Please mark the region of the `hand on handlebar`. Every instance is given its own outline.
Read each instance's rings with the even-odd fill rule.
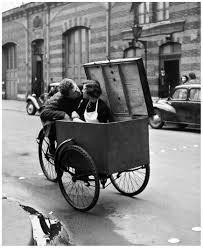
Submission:
[[[71,115],[73,122],[85,122],[81,120],[80,117],[76,111],[73,111]]]
[[[72,121],[72,120],[68,114],[65,114],[64,119],[65,120]]]
[[[73,111],[71,115],[72,120],[73,119],[76,118],[80,118],[80,117],[76,111]]]
[[[74,122],[84,122],[84,121],[78,118],[74,118],[73,121]]]

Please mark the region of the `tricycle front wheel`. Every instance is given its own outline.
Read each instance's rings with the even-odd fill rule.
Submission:
[[[77,210],[82,211],[88,211],[94,207],[99,197],[100,188],[99,179],[95,165],[93,160],[89,154],[85,150],[79,146],[75,145],[70,145],[66,144],[61,149],[57,168],[58,180],[59,186],[63,195],[66,200],[71,206]]]
[[[141,166],[125,171],[117,173],[111,175],[110,179],[112,183],[117,190],[124,195],[128,196],[132,196],[136,195],[140,193],[144,190],[148,183],[150,175],[150,168],[149,164],[148,164]]]

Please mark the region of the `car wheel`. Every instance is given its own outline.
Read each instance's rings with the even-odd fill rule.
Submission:
[[[36,112],[36,108],[30,100],[27,104],[26,109],[27,113],[30,115],[34,115]]]
[[[155,113],[155,115],[149,118],[149,123],[152,128],[157,129],[162,128],[162,127],[164,124],[161,112],[157,109],[154,109]]]

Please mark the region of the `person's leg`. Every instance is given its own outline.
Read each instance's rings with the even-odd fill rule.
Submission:
[[[56,150],[56,144],[55,146],[56,138],[56,128],[55,123],[52,123],[50,128],[48,136],[50,143],[50,153],[54,155]]]

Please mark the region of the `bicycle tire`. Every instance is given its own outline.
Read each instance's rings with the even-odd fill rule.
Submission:
[[[98,200],[100,191],[100,186],[99,179],[95,165],[93,160],[89,154],[81,147],[77,145],[70,145],[66,144],[62,149],[61,147],[60,156],[58,159],[58,167],[57,167],[59,171],[57,171],[58,177],[58,181],[60,189],[66,201],[75,209],[83,212],[88,211],[93,208],[96,204]],[[83,161],[84,167],[80,167]],[[91,193],[91,188],[94,190]],[[67,179],[67,182],[64,180]]]
[[[110,176],[110,179],[113,185],[118,191],[124,195],[128,196],[132,196],[137,195],[143,191],[146,187],[148,183],[150,175],[150,166],[151,165],[148,164],[132,169],[118,173],[115,173]],[[139,170],[139,168],[145,170],[144,178],[141,177],[141,174],[135,178],[136,177],[131,176],[136,173],[134,172]],[[125,185],[126,182],[124,180],[126,179],[130,180],[131,185],[128,184],[128,186]],[[134,184],[134,183],[138,186],[136,189],[136,186]],[[133,189],[131,190],[130,191],[130,186]],[[141,182],[141,184],[138,183]]]
[[[57,182],[57,174],[55,169],[54,160],[50,154],[48,154],[48,150],[49,142],[47,137],[47,140],[44,133],[42,133],[39,139],[38,148],[38,153],[40,165],[43,172],[43,173],[48,180],[53,182]],[[43,144],[46,143],[45,146],[47,145],[47,148],[43,148]],[[45,162],[47,162],[47,166],[46,167]]]

